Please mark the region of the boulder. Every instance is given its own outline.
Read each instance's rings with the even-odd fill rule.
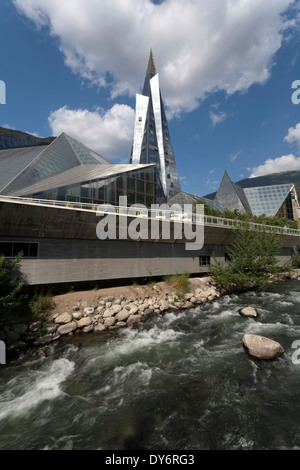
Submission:
[[[135,323],[140,322],[141,322],[143,318],[141,314],[132,314],[132,316],[131,314],[127,320],[127,325],[129,326]]]
[[[82,313],[79,311],[74,311],[72,315],[73,317],[73,319],[78,320],[80,320],[82,317]]]
[[[77,324],[75,321],[71,321],[71,322],[64,324],[61,325],[57,330],[57,334],[59,335],[63,335],[68,334],[72,332],[77,329]]]
[[[78,327],[81,328],[86,327],[90,325],[91,325],[92,321],[91,317],[84,317],[80,319],[77,323]]]
[[[251,334],[246,334],[243,338],[243,344],[248,354],[255,358],[265,360],[269,360],[278,357],[283,356],[284,350],[280,343],[265,337],[257,335]]]
[[[66,312],[59,315],[55,318],[55,323],[62,324],[67,324],[71,322],[73,317],[72,316],[70,313]]]
[[[256,317],[258,316],[258,312],[256,308],[250,307],[245,307],[239,310],[240,315],[247,317],[257,318]]]
[[[97,332],[101,332],[105,330],[106,330],[107,327],[104,324],[100,323],[94,326],[94,331]]]
[[[123,321],[127,319],[130,315],[130,311],[125,309],[121,310],[116,316],[116,319],[119,321]]]
[[[116,318],[114,317],[108,317],[104,319],[104,324],[106,327],[111,326],[113,326],[116,322]]]

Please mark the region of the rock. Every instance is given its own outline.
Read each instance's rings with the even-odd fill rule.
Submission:
[[[77,323],[74,321],[72,321],[66,324],[61,325],[57,330],[57,334],[62,335],[68,334],[72,332],[77,329]]]
[[[106,326],[104,324],[100,323],[100,324],[94,326],[94,331],[96,332],[100,332],[106,330]]]
[[[66,324],[71,322],[73,318],[71,314],[67,312],[64,313],[59,315],[55,318],[55,323],[62,324]]]
[[[123,321],[127,319],[130,315],[130,311],[125,309],[121,310],[116,316],[116,319],[119,321]]]
[[[245,307],[239,310],[240,315],[248,317],[256,318],[258,316],[258,312],[256,308],[250,307]]]
[[[243,338],[243,343],[245,348],[249,355],[258,359],[269,360],[278,357],[283,356],[284,350],[280,343],[277,342],[262,336],[250,334],[246,334]]]
[[[13,331],[9,330],[10,331],[7,331],[6,335],[6,339],[8,342],[12,342],[12,343],[17,341],[19,338],[20,337],[19,334]]]
[[[53,337],[52,334],[49,334],[42,337],[36,339],[33,344],[34,346],[38,346],[47,344],[53,341]]]
[[[130,315],[127,320],[127,325],[129,326],[135,323],[140,322],[141,322],[143,317],[142,316],[141,314],[132,314],[134,315]]]
[[[112,305],[111,310],[113,314],[114,315],[118,313],[122,310],[122,308],[120,304],[115,304],[117,305]]]
[[[24,323],[16,323],[18,324],[13,324],[11,328],[12,330],[13,331],[19,334],[22,334],[26,332],[27,330],[27,325]]]
[[[32,332],[37,332],[40,328],[41,330],[42,325],[42,321],[35,321],[35,322],[29,325],[29,330]]]
[[[89,333],[87,332],[93,331],[94,327],[93,324],[91,324],[89,325],[84,327],[83,330],[84,333]]]
[[[86,327],[91,325],[92,321],[91,317],[84,317],[78,321],[77,324],[78,328],[81,328]]]
[[[85,307],[83,311],[84,315],[92,315],[94,312],[94,307]]]
[[[72,317],[73,315],[73,319],[78,320],[80,320],[82,317],[82,313],[79,311],[75,311],[74,313],[73,311]]]
[[[80,307],[78,306],[73,306],[72,309],[73,312],[77,312],[80,311]]]
[[[108,317],[104,319],[104,324],[106,327],[113,326],[116,322],[116,318],[114,317]]]

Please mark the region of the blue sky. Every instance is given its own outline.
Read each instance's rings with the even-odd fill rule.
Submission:
[[[278,0],[168,0],[161,1],[139,0],[0,0],[1,78],[6,84],[6,104],[0,104],[0,125],[43,136],[56,135],[65,131],[115,163],[128,162],[133,136],[135,94],[141,91],[151,47],[159,76],[162,94],[168,116],[169,128],[182,189],[195,194],[204,195],[217,190],[225,168],[233,181],[273,172],[300,169],[300,105],[292,103],[292,83],[300,78],[300,1]]]

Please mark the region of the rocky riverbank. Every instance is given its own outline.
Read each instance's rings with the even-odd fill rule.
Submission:
[[[170,310],[189,309],[205,302],[211,301],[223,295],[215,285],[211,277],[189,278],[189,286],[187,294],[181,295],[177,288],[166,282],[159,282],[148,285],[126,286],[87,291],[75,292],[59,295],[53,297],[53,308],[45,318],[27,324],[23,322],[14,322],[0,326],[0,340],[4,340],[8,351],[18,351],[37,346],[45,345],[57,340],[62,336],[69,335],[77,335],[83,333],[100,333],[107,331],[112,333],[117,329],[134,325],[145,321],[152,316],[162,314]]]
[[[170,310],[190,309],[204,303],[212,301],[227,293],[218,289],[210,276],[198,278],[190,278],[188,282],[188,291],[182,295],[178,289],[167,282],[159,282],[148,285],[127,286],[69,293],[55,296],[53,298],[53,307],[45,319],[40,319],[29,324],[15,320],[8,324],[0,325],[0,340],[5,342],[7,351],[21,351],[30,348],[49,344],[66,335],[77,335],[87,333],[100,334],[104,332],[114,333],[118,328],[134,326],[147,320],[152,316],[162,314]],[[291,278],[298,278],[298,272],[285,276]]]

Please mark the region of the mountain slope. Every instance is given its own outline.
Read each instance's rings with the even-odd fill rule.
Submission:
[[[51,143],[54,137],[41,138],[21,131],[4,128],[0,126],[0,150],[12,148],[23,147],[27,147],[43,145],[47,145]]]

